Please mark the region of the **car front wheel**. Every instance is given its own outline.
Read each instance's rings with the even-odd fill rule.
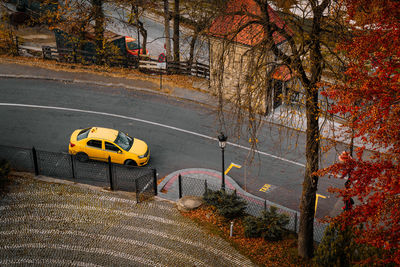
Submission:
[[[125,165],[133,166],[137,166],[137,163],[135,161],[131,160],[126,160],[124,164]]]
[[[89,158],[87,154],[82,152],[80,152],[76,154],[76,157],[78,161],[83,162],[88,162]]]

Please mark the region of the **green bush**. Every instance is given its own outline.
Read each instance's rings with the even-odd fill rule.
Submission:
[[[276,207],[271,206],[269,210],[263,212],[260,217],[254,217],[250,216],[245,218],[244,222],[245,234],[246,237],[262,237],[266,240],[271,241],[275,241],[282,240],[283,236],[288,232],[284,227],[289,223],[289,217],[285,214],[279,214]]]
[[[244,228],[245,232],[244,232],[246,237],[253,238],[261,237],[261,233],[262,234],[260,225],[261,223],[261,219],[257,217],[251,216],[247,216],[244,220]]]
[[[236,195],[236,191],[230,194],[222,190],[218,191],[206,190],[203,196],[205,203],[216,207],[219,214],[228,220],[230,220],[241,217],[245,215],[246,206],[246,202],[242,199]]]
[[[384,250],[363,244],[359,244],[354,241],[355,236],[351,227],[347,227],[343,230],[338,226],[334,224],[331,224],[325,229],[324,236],[315,253],[313,260],[315,266],[361,266],[357,263],[370,258],[374,263],[376,259],[381,259],[383,253],[391,253],[391,251],[385,252]],[[395,264],[388,263],[384,266],[395,266]]]

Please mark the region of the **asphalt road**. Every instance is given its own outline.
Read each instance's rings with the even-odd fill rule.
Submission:
[[[116,87],[107,87],[42,80],[16,79],[0,79],[0,121],[1,127],[0,144],[28,147],[34,146],[39,149],[59,152],[66,151],[69,138],[74,129],[92,126],[99,126],[119,129],[147,142],[151,150],[151,159],[148,167],[156,168],[160,179],[176,170],[187,168],[198,168],[221,169],[221,152],[215,139],[218,134],[218,121],[212,109],[190,102],[178,100],[174,98],[139,92]],[[262,153],[258,154],[251,166],[244,166],[249,151],[244,147],[248,147],[246,140],[240,140],[238,147],[236,140],[230,139],[225,151],[225,168],[232,163],[243,165],[241,169],[233,168],[228,174],[251,193],[295,210],[299,210],[299,199],[301,194],[305,160],[304,151],[304,134],[299,134],[288,129],[268,125],[261,131],[258,148]],[[318,202],[317,217],[337,214],[343,202],[326,192],[329,185],[341,185],[340,181],[324,178],[320,178],[318,194],[327,198],[321,197]],[[333,160],[336,155],[333,151],[323,156],[322,166]],[[268,191],[261,191],[269,185]]]

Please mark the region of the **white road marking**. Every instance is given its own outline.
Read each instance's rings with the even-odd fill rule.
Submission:
[[[119,118],[136,121],[161,127],[181,132],[193,135],[218,142],[218,138],[212,137],[191,131],[163,124],[142,119],[115,114],[103,112],[94,111],[78,109],[51,106],[33,105],[26,104],[8,103],[0,103],[0,106],[6,106],[21,107],[30,108],[45,109],[60,110],[74,112],[86,113],[106,116]],[[304,164],[287,159],[268,153],[257,150],[255,152],[259,154],[277,159],[303,167],[305,167]],[[251,149],[248,147],[243,146],[238,144],[227,142],[229,145],[250,151]]]

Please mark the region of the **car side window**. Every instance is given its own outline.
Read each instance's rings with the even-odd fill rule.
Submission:
[[[105,149],[110,151],[117,152],[121,150],[118,148],[118,147],[111,143],[107,142],[105,142]]]
[[[102,146],[102,141],[98,140],[90,140],[87,142],[87,146],[95,147],[96,148],[100,148],[101,150]]]

